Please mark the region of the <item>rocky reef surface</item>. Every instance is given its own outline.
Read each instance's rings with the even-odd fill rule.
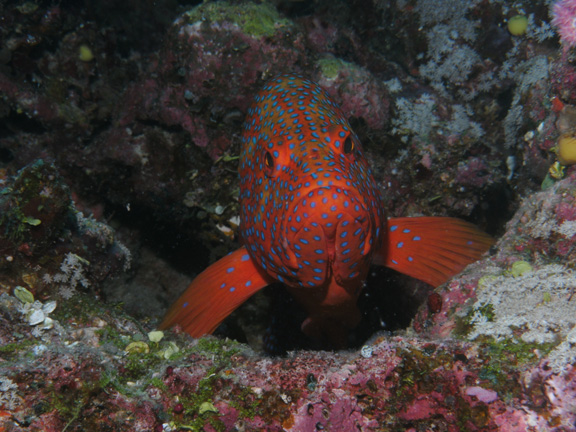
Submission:
[[[576,17],[572,1],[531,2],[435,1],[176,2],[62,2],[55,5],[10,0],[0,5],[0,150],[0,431],[48,431],[309,430],[576,431],[576,168],[576,58],[569,28],[562,26]],[[289,299],[278,306],[279,286],[260,293],[231,316],[213,336],[195,340],[177,331],[157,332],[155,328],[166,308],[200,270],[238,246],[237,162],[242,120],[256,90],[267,78],[283,72],[302,73],[320,83],[342,107],[362,141],[391,216],[441,215],[461,217],[478,224],[498,240],[488,255],[436,290],[383,269],[373,269],[360,304],[364,317],[347,351],[320,351],[299,334],[299,314]],[[270,338],[278,342],[280,355],[265,354]]]

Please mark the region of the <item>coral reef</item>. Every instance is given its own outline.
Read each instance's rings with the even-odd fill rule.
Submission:
[[[100,430],[231,430],[240,429],[293,430],[328,429],[351,430],[405,430],[435,427],[444,430],[569,430],[575,420],[574,405],[576,394],[574,368],[569,365],[561,375],[546,367],[536,344],[433,342],[404,336],[377,338],[359,352],[298,352],[281,359],[264,358],[256,355],[244,345],[211,337],[195,341],[179,338],[167,342],[155,333],[146,334],[133,323],[106,310],[90,310],[99,315],[79,319],[73,316],[87,299],[81,298],[66,305],[68,312],[55,312],[55,326],[35,339],[7,338],[1,352],[5,364],[1,381],[4,430],[53,430],[94,428]],[[1,299],[2,310],[12,310],[18,300],[5,295]],[[14,329],[25,332],[26,322],[15,320]],[[17,367],[25,361],[29,366],[24,370]]]
[[[522,2],[445,0],[259,2],[246,0],[209,2],[135,1],[24,2],[8,0],[0,4],[0,264],[0,431],[355,430],[571,431],[576,427],[576,274],[576,171],[571,144],[576,129],[573,6],[571,0]],[[468,218],[498,238],[490,255],[436,290],[385,270],[374,269],[360,302],[363,319],[346,352],[304,351],[309,342],[298,337],[301,313],[274,288],[257,296],[223,323],[216,336],[193,340],[177,332],[154,332],[163,311],[194,275],[238,245],[237,161],[242,120],[255,91],[271,75],[284,72],[301,73],[320,83],[341,106],[364,144],[390,216],[445,215]],[[271,345],[290,354],[266,358],[261,350]]]
[[[77,288],[100,284],[104,280],[125,271],[130,267],[131,255],[127,248],[115,239],[114,232],[108,225],[86,217],[75,208],[70,191],[54,166],[40,160],[21,169],[14,178],[4,178],[0,193],[0,250],[2,254],[0,265],[3,274],[2,285],[5,289],[19,285],[27,286],[32,294],[52,295],[56,290],[64,297],[70,296]]]
[[[470,340],[493,340],[499,343],[522,345],[527,344],[540,344],[548,355],[544,357],[551,371],[560,374],[571,368],[576,358],[576,346],[572,342],[575,325],[576,299],[574,295],[575,277],[571,264],[576,257],[576,198],[574,191],[576,176],[572,174],[549,190],[535,194],[525,201],[509,224],[507,231],[495,247],[498,251],[488,260],[470,267],[463,276],[435,292],[442,297],[442,312],[433,312],[422,309],[415,319],[414,328],[426,334],[447,336],[456,334]]]

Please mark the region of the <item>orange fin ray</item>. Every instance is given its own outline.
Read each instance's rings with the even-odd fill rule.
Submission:
[[[196,338],[213,332],[222,321],[250,297],[258,291],[273,281],[257,267],[249,256],[246,248],[242,247],[217,261],[197,276],[176,302],[171,306],[159,327],[161,329],[166,329],[177,324],[186,332]]]
[[[373,260],[373,264],[386,266],[435,286],[440,285],[456,274],[463,270],[467,265],[479,259],[490,247],[495,242],[492,238],[468,222],[459,219],[446,217],[407,217],[405,218],[392,218],[387,221],[388,241],[381,250],[377,252]]]

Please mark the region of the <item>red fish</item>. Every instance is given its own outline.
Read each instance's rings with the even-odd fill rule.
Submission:
[[[492,245],[492,239],[472,225],[459,219],[440,217],[386,218],[380,194],[359,140],[342,112],[323,89],[313,82],[299,76],[285,75],[271,79],[257,95],[245,121],[239,169],[241,219],[240,232],[244,246],[213,264],[198,276],[169,310],[160,327],[164,329],[177,324],[195,338],[210,333],[235,309],[260,289],[275,281],[282,282],[309,314],[302,326],[304,333],[317,338],[327,338],[340,346],[346,338],[346,329],[353,328],[361,318],[356,303],[371,264],[387,266],[437,287],[481,256]]]

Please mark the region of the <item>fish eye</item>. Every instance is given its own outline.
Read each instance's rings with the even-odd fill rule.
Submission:
[[[354,149],[354,143],[349,135],[344,142],[343,146],[343,150],[345,154],[350,154]]]
[[[266,151],[263,156],[263,159],[264,167],[263,171],[266,177],[270,178],[274,177],[275,160],[271,153],[268,151]]]
[[[270,152],[267,151],[264,158],[265,166],[269,169],[273,168],[274,164],[274,160]]]

